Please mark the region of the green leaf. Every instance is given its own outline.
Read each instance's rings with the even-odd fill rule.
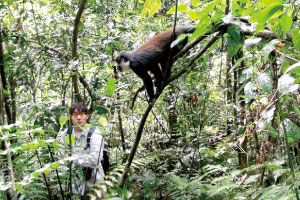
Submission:
[[[176,46],[181,44],[188,36],[187,34],[183,34],[179,36],[176,40],[171,43],[171,48],[175,47]]]
[[[108,96],[112,96],[114,94],[117,87],[117,85],[115,84],[117,81],[116,79],[112,78],[108,78],[106,90],[106,95]]]
[[[161,6],[161,1],[159,0],[146,0],[143,8],[141,14],[142,17],[145,17],[148,13],[148,16],[153,16],[154,14],[158,12]]]
[[[65,140],[64,140],[66,144],[70,145],[70,141],[69,138],[70,136],[68,135],[66,135],[65,138]],[[72,147],[75,143],[75,137],[76,136],[72,135],[71,136],[71,141]]]
[[[244,88],[245,92],[245,102],[248,103],[252,100],[250,99],[253,99],[253,92],[255,88],[255,84],[254,83],[250,81],[250,82],[247,83]]]
[[[4,89],[2,89],[3,94],[5,95],[9,95],[8,90]]]
[[[298,89],[294,87],[299,85],[294,84],[295,78],[294,78],[290,75],[289,74],[285,74],[279,78],[278,83],[278,87],[279,93],[285,95],[289,93],[295,91],[293,90]]]
[[[230,56],[233,57],[239,50],[243,45],[243,40],[240,34],[240,30],[238,26],[234,25],[228,28],[228,37],[226,47],[226,49]]]
[[[293,104],[294,111],[298,114],[299,118],[300,116],[300,110],[296,104]]]
[[[23,185],[19,183],[16,183],[16,187],[17,185],[16,190],[17,192],[21,191],[23,189]]]
[[[104,117],[100,117],[99,120],[99,122],[102,126],[103,127],[105,128],[107,125],[107,119]]]
[[[197,13],[193,10],[189,10],[187,13],[190,19],[192,20],[196,20],[197,18]]]
[[[281,132],[287,134],[288,140],[289,138],[290,143],[297,141],[300,139],[300,129],[295,123],[288,119],[286,119],[280,123],[280,128]]]
[[[262,0],[261,4],[259,5],[262,7],[266,7],[270,5],[275,3],[278,4],[282,4],[283,3],[282,0]]]
[[[299,29],[294,29],[292,35],[292,41],[294,45],[294,47],[298,50],[300,50],[300,34]]]
[[[48,175],[49,174],[51,170],[49,166],[48,168],[46,168],[43,172],[47,177]]]
[[[25,146],[28,146],[26,147],[32,150],[32,149],[36,149],[40,146],[38,144],[34,143],[29,143]]]
[[[229,73],[233,72],[236,68],[237,67],[241,64],[240,63],[244,61],[247,57],[248,56],[243,56],[245,57],[240,58],[235,62],[234,66],[230,69]]]
[[[192,41],[197,38],[205,34],[208,30],[207,29],[207,25],[205,24],[203,24],[195,30],[189,39],[189,41]]]
[[[257,78],[258,83],[262,89],[262,91],[266,93],[270,93],[272,90],[272,80],[269,74],[265,73],[261,73]]]
[[[204,11],[207,13],[211,13],[216,5],[217,2],[215,1],[214,1],[207,3],[205,6]]]
[[[192,0],[192,6],[196,7],[200,2],[200,0]]]
[[[66,116],[60,116],[59,120],[60,126],[60,127],[64,127],[62,126],[68,121],[68,117]]]
[[[59,165],[59,164],[60,163],[57,162],[53,163],[50,165],[52,169],[57,169]]]
[[[289,67],[288,68],[284,73],[285,74],[286,74],[290,71],[296,69],[296,70],[300,70],[300,62],[298,62],[294,64]]]
[[[276,139],[278,134],[275,128],[273,128],[270,124],[266,124],[265,127],[266,130],[268,130],[268,134],[273,138]]]
[[[264,46],[262,50],[262,54],[264,55],[264,63],[266,63],[267,62],[269,58],[269,54],[274,50],[275,50],[275,49],[277,45],[280,41],[276,39],[273,40]]]
[[[254,23],[254,22],[258,22],[259,24],[263,24],[265,23],[271,18],[279,16],[282,12],[283,8],[282,3],[276,3],[272,4],[263,10],[256,13],[257,14],[252,15],[250,19],[249,18],[249,22]]]
[[[293,22],[290,16],[286,14],[284,14],[280,16],[280,20],[279,23],[281,28],[284,33],[287,33],[290,29],[292,26]]]
[[[181,5],[178,5],[178,10],[176,11],[181,12],[186,12],[187,10],[187,5],[183,4],[179,4]],[[174,6],[170,9],[169,10],[167,13],[168,14],[174,14],[176,10],[176,6]]]
[[[97,105],[96,109],[97,113],[98,114],[103,115],[107,113],[108,111],[108,109],[100,105]]]

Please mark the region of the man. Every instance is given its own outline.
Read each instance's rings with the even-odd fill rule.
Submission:
[[[72,156],[78,157],[73,163],[72,168],[76,170],[72,174],[72,193],[82,196],[93,187],[94,184],[98,184],[104,177],[104,172],[101,163],[103,156],[104,142],[103,137],[99,130],[90,130],[93,128],[84,128],[89,118],[88,111],[87,107],[82,103],[73,103],[69,109],[69,112],[73,126],[71,131],[73,136],[75,136],[75,144],[72,145]],[[66,148],[64,149],[70,148],[68,143],[69,139],[68,130],[64,130],[59,138],[59,142]],[[68,151],[60,150],[58,156],[67,158],[68,154]]]

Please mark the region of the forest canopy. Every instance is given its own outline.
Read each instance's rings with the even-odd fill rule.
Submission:
[[[300,1],[268,0],[255,1],[245,0],[144,0],[72,0],[0,0],[0,64],[1,86],[0,101],[0,199],[64,199],[72,196],[67,190],[73,160],[78,158],[74,155],[63,159],[58,156],[58,151],[62,149],[57,140],[57,135],[70,124],[68,110],[72,102],[83,102],[88,105],[91,118],[88,126],[95,126],[103,133],[110,159],[109,171],[102,183],[95,185],[88,195],[92,199],[203,199],[207,200],[230,199],[299,199],[300,173],[299,141],[300,137]],[[150,99],[143,87],[143,80],[133,72],[121,73],[114,58],[123,51],[136,50],[156,35],[169,29],[173,31],[170,48],[181,48],[176,55],[167,54],[164,61],[171,70],[170,78],[165,76],[161,86],[157,88],[157,80],[153,80],[156,98]],[[175,37],[176,27],[194,27],[195,31]],[[71,145],[74,140],[67,140]]]

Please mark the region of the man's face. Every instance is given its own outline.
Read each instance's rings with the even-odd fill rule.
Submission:
[[[71,115],[72,120],[72,124],[76,127],[84,127],[82,126],[86,125],[86,123],[89,117],[88,114],[85,113],[80,110],[76,109],[75,109],[73,113]]]

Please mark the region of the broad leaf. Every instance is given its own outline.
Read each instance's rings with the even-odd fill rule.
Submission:
[[[112,96],[114,94],[117,87],[117,85],[115,84],[117,81],[116,79],[112,78],[108,78],[106,90],[106,95],[108,96]]]
[[[279,93],[282,94],[286,95],[287,94],[291,92],[293,92],[295,86],[298,86],[294,84],[295,79],[290,75],[288,74],[284,74],[284,75],[280,77],[278,81],[278,85]]]
[[[293,22],[290,16],[286,14],[282,14],[284,15],[281,15],[279,25],[280,23],[280,26],[283,32],[286,33],[289,31],[293,23]]]
[[[253,92],[255,88],[256,88],[254,83],[253,82],[249,82],[245,85],[244,89],[245,93],[245,102],[248,103],[250,102],[253,97]]]
[[[280,41],[278,39],[274,39],[263,47],[262,53],[264,57],[264,63],[266,63],[268,61],[270,53],[274,50],[275,50],[276,46]]]
[[[292,41],[294,45],[294,47],[298,50],[300,50],[300,34],[299,29],[294,29],[292,35]]]
[[[263,74],[260,74],[257,78],[258,83],[262,89],[262,91],[266,93],[270,93],[272,90],[272,80],[269,74],[265,73],[261,73]]]
[[[272,4],[263,10],[256,13],[257,14],[252,15],[249,21],[249,22],[253,23],[256,22],[260,24],[263,24],[267,22],[270,18],[279,16],[282,12],[283,8],[282,3],[276,3]]]
[[[70,136],[68,135],[66,135],[65,138],[65,140],[64,140],[66,144],[70,145]],[[73,135],[71,135],[71,142],[72,146],[75,144],[75,136]]]
[[[148,13],[148,16],[152,16],[159,11],[159,10],[161,6],[161,1],[159,0],[146,0],[146,1],[142,10],[141,15],[143,17],[145,17]]]
[[[179,5],[178,6],[178,10],[176,11],[181,12],[186,12],[187,10],[187,6],[185,4],[181,4]],[[166,13],[169,14],[174,14],[176,10],[176,6],[174,6]]]
[[[66,116],[60,116],[59,120],[60,126],[60,127],[64,127],[62,126],[68,121],[68,117]]]

